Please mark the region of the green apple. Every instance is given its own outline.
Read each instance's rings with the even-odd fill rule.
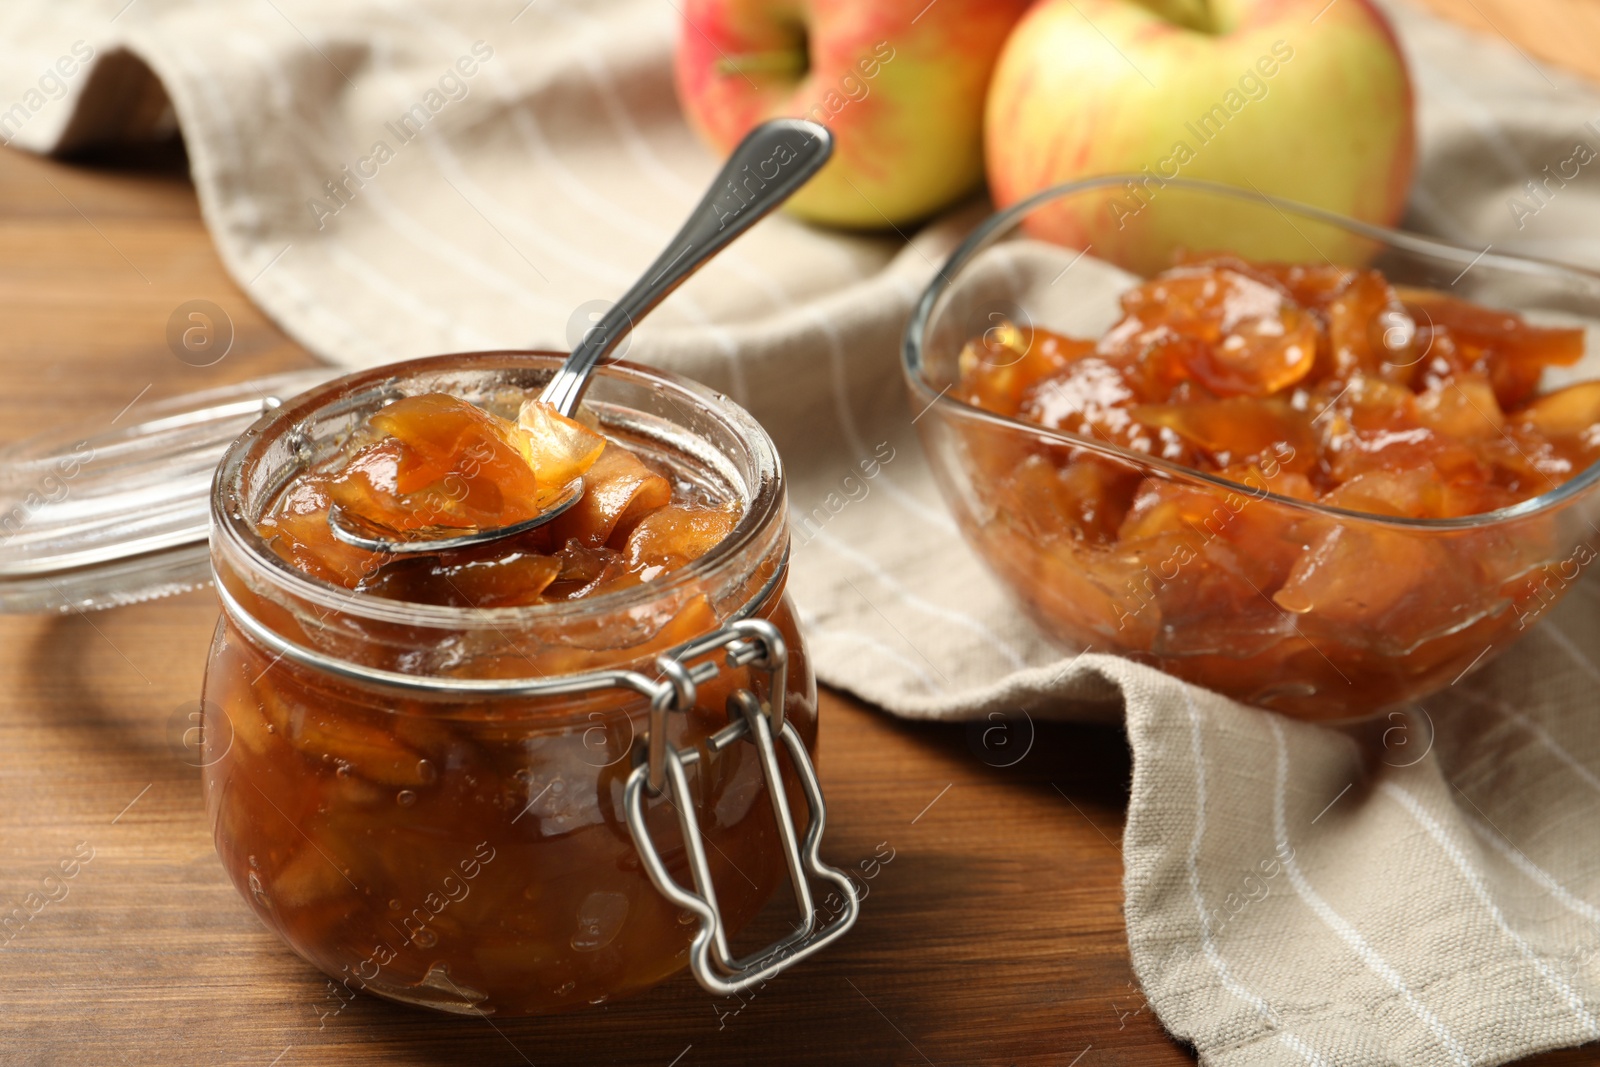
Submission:
[[[990,189],[998,205],[1007,206],[1050,186],[1089,176],[1125,172],[1139,175],[1127,188],[1033,214],[1029,230],[1082,247],[1098,240],[1097,252],[1125,262],[1139,260],[1131,241],[1204,250],[1223,248],[1263,258],[1307,259],[1318,240],[1297,238],[1289,226],[1243,229],[1245,217],[1260,220],[1260,208],[1183,212],[1174,203],[1130,226],[1176,177],[1206,179],[1278,196],[1383,226],[1397,222],[1403,210],[1415,163],[1412,91],[1405,63],[1386,19],[1366,0],[1063,0],[1043,0],[1018,23],[997,62],[986,107],[986,160]],[[1339,255],[1324,249],[1331,258],[1360,258],[1346,239]]]

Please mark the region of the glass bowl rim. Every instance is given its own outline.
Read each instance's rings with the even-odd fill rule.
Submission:
[[[940,298],[953,286],[953,277],[979,254],[1010,232],[1022,218],[1045,203],[1091,190],[1148,180],[1147,174],[1117,172],[1051,186],[985,218],[945,259],[914,305],[902,339],[902,372],[921,404],[918,419],[935,407],[997,426],[1019,430],[1158,471],[1171,481],[1196,481],[1210,487],[1334,519],[1355,520],[1406,530],[1439,531],[1475,529],[1524,518],[1567,503],[1600,481],[1600,460],[1554,488],[1504,508],[1469,515],[1445,518],[1415,518],[1360,511],[1280,495],[1115,444],[1001,415],[949,396],[949,388],[936,392],[925,376],[923,349],[926,333]],[[1179,178],[1160,178],[1161,190],[1169,187],[1272,207],[1279,213],[1331,225],[1399,249],[1461,262],[1466,268],[1482,262],[1526,275],[1577,277],[1600,287],[1600,271],[1530,256],[1478,250],[1436,238],[1367,223],[1331,211],[1213,181]]]
[[[752,485],[749,504],[732,531],[705,554],[657,581],[572,602],[490,608],[421,604],[344,589],[301,572],[272,552],[251,524],[230,511],[228,500],[239,493],[243,469],[256,447],[273,438],[293,432],[296,424],[312,411],[354,389],[371,389],[391,380],[419,376],[435,370],[470,370],[477,360],[493,371],[492,363],[514,357],[558,366],[569,354],[557,351],[505,349],[439,354],[353,371],[310,389],[266,413],[231,444],[217,468],[210,495],[215,537],[237,551],[250,567],[290,595],[337,612],[380,622],[458,630],[487,629],[603,616],[656,602],[736,561],[784,510],[786,493],[785,472],[775,444],[760,423],[732,399],[693,380],[658,368],[615,359],[596,368],[594,377],[627,377],[659,389],[669,389],[722,422],[748,450],[758,477]],[[779,575],[788,562],[786,546],[779,559]],[[756,596],[770,595],[769,581]]]

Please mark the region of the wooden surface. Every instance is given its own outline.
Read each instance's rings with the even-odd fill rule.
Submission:
[[[175,725],[197,698],[216,603],[208,592],[95,615],[0,620],[0,913],[49,888],[56,897],[19,930],[0,934],[0,1061],[9,1064],[232,1064],[273,1067],[319,1064],[808,1064],[1183,1065],[1193,1058],[1165,1035],[1133,984],[1121,916],[1119,839],[1130,763],[1119,730],[1040,726],[1026,759],[1004,768],[961,728],[901,724],[843,697],[825,695],[820,767],[831,810],[825,856],[848,866],[891,848],[894,857],[872,880],[859,927],[838,947],[781,978],[746,1002],[710,999],[685,975],[633,1000],[554,1019],[494,1021],[433,1015],[362,996],[328,1019],[327,983],[258,923],[224,878],[210,842],[196,770],[185,764]],[[176,151],[65,165],[0,150],[0,442],[67,420],[88,427],[136,417],[149,401],[312,362],[260,316],[218,265]],[[198,297],[223,307],[238,333],[231,353],[214,367],[193,368],[166,346],[167,319],[178,305]],[[44,881],[83,842],[94,857],[66,882]],[[1528,1060],[1547,1067],[1595,1062],[1593,1047]],[[1576,43],[1556,32],[1545,38],[1553,54]],[[1467,0],[1492,15],[1512,5]]]

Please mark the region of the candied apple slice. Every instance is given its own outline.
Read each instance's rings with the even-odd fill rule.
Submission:
[[[644,515],[671,502],[672,488],[668,480],[652,471],[632,453],[621,447],[607,446],[585,474],[585,494],[572,506],[549,524],[558,543],[573,538],[586,546],[606,544],[615,534],[624,537]]]
[[[1209,394],[1203,385],[1197,382],[1193,367],[1208,355],[1208,346],[1197,339],[1180,334],[1164,325],[1140,331],[1137,318],[1124,321],[1124,334],[1108,334],[1096,350],[1103,355],[1112,357],[1141,402],[1167,402],[1193,392],[1198,388]]]
[[[1162,325],[1213,344],[1246,321],[1277,315],[1285,302],[1285,294],[1275,286],[1227,267],[1176,267],[1123,294],[1121,303],[1124,313],[1149,326]]]
[[[1491,382],[1481,374],[1463,373],[1452,380],[1432,383],[1416,396],[1415,409],[1419,420],[1434,430],[1455,438],[1466,440],[1498,435],[1505,424],[1505,419]]]
[[[1377,470],[1400,471],[1422,471],[1451,482],[1485,482],[1492,474],[1476,448],[1449,434],[1435,430],[1425,423],[1418,399],[1408,388],[1374,377],[1357,375],[1321,410],[1313,423],[1320,435],[1325,469],[1337,485],[1364,473]],[[1460,397],[1470,408],[1470,397]],[[1329,388],[1338,385],[1335,379],[1327,384]]]
[[[1228,265],[1176,267],[1124,295],[1121,303],[1126,314],[1148,326],[1163,326],[1200,344],[1192,348],[1189,370],[1200,384],[1218,396],[1266,396],[1295,384],[1309,372],[1316,358],[1318,334],[1315,320],[1293,304],[1279,284]],[[1108,342],[1127,329],[1126,325],[1111,330]]]
[[[452,472],[472,477],[471,463],[510,463],[515,458],[521,458],[526,468],[529,453],[525,442],[510,423],[464,400],[442,393],[434,393],[400,399],[379,410],[368,420],[373,429],[405,445],[405,454],[397,472],[396,492],[410,494],[441,481]]]
[[[1113,541],[1141,475],[1084,452],[1077,455],[1062,468],[1044,455],[1029,456],[999,485],[996,498],[1002,511],[1031,539],[1042,543],[1058,540],[1103,544]]]
[[[1328,505],[1366,514],[1400,517],[1429,518],[1442,517],[1445,513],[1443,487],[1435,472],[1427,468],[1375,469],[1358,473],[1324,495],[1321,502]]]
[[[1096,348],[1093,342],[1075,340],[1049,331],[1023,328],[1008,321],[986,331],[981,337],[968,342],[958,357],[960,380],[956,390],[957,397],[968,403],[1007,416],[1016,415],[1025,392],[1037,382],[1060,372]]]
[[[547,487],[564,487],[591,468],[607,445],[605,438],[588,427],[559,413],[553,406],[538,399],[529,399],[520,408],[517,425],[526,435],[529,461],[541,485]]]
[[[1558,474],[1564,479],[1600,460],[1600,380],[1574,384],[1534,400],[1512,417],[1513,436],[1521,441],[1512,460],[1532,469],[1529,482],[1537,492],[1552,487],[1550,475]]]
[[[276,498],[257,530],[277,555],[295,569],[338,586],[397,601],[453,607],[506,608],[577,599],[633,587],[699,557],[731,530],[738,518],[737,507],[717,508],[689,482],[676,483],[620,444],[534,400],[522,404],[519,426],[443,394],[410,398],[382,410],[337,461],[322,464],[289,484]],[[539,515],[547,494],[568,495],[579,477],[584,491],[570,508],[537,529],[477,546],[418,554],[369,553],[336,539],[326,517],[335,498],[354,520],[389,538],[429,526],[451,533],[463,531],[462,522],[502,525]],[[629,536],[646,516],[675,503],[630,543]],[[524,499],[513,500],[500,492],[507,485],[519,486]]]
[[[1217,396],[1266,396],[1292,386],[1305,377],[1314,364],[1318,346],[1317,324],[1311,316],[1296,308],[1284,307],[1277,314],[1246,319],[1240,322],[1214,345],[1201,349],[1190,362],[1190,369],[1196,380]]]
[[[295,704],[286,706],[289,718],[285,732],[290,743],[309,758],[328,761],[348,767],[349,771],[371,782],[396,787],[428,785],[434,772],[422,759],[421,753],[403,744],[380,718],[369,720],[352,717],[330,718],[320,706]]]
[[[1289,469],[1273,457],[1272,461],[1243,463],[1221,468],[1218,475],[1245,486],[1259,496],[1263,491],[1303,501],[1311,501],[1317,499],[1317,491],[1307,476],[1299,471]]]
[[[271,897],[279,908],[295,909],[310,906],[321,900],[355,893],[350,880],[339,868],[324,849],[308,838],[306,844],[297,850],[269,882]]]
[[[1408,382],[1414,371],[1416,361],[1411,352],[1416,335],[1415,323],[1395,291],[1378,271],[1363,270],[1350,273],[1343,289],[1327,303],[1325,310],[1328,326],[1329,361],[1328,372],[1333,378],[1344,379],[1357,375],[1375,375],[1391,381]]]
[[[359,451],[329,483],[329,496],[345,513],[380,531],[399,533],[428,530],[472,530],[516,524],[538,516],[539,481],[530,465],[526,437],[509,423],[465,401],[443,394],[427,394],[396,401],[372,416],[370,426],[386,438]]]
[[[1471,369],[1488,374],[1502,408],[1508,410],[1524,403],[1535,392],[1544,367],[1553,365],[1564,366],[1575,364],[1584,354],[1584,333],[1581,329],[1540,327],[1529,324],[1515,312],[1479,306],[1428,290],[1407,290],[1404,294],[1406,307],[1419,324],[1426,323],[1432,336],[1445,335],[1449,344],[1434,343],[1433,349],[1460,369]]]
[[[1288,529],[1287,515],[1277,506],[1250,494],[1152,478],[1142,484],[1112,552],[1133,572],[1125,583],[1124,610],[1140,618],[1152,615],[1158,622],[1140,650],[1162,655],[1225,651],[1228,655],[1252,654],[1263,643],[1280,639],[1284,616],[1264,595],[1281,581],[1300,546]]]
[[[1305,471],[1314,461],[1316,440],[1307,415],[1280,398],[1233,398],[1184,404],[1142,405],[1133,409],[1134,415],[1144,423],[1168,428],[1211,456],[1217,468],[1269,458],[1288,469]]]
[[[1573,438],[1585,440],[1593,445],[1600,444],[1600,381],[1585,381],[1557,390],[1534,400],[1517,412],[1517,421],[1550,438]]]
[[[738,522],[740,509],[729,503],[719,507],[668,505],[652,512],[639,521],[628,535],[624,551],[629,563],[635,567],[642,567],[651,578],[662,569],[676,569],[704,555],[725,538]]]
[[[708,597],[704,594],[697,594],[691,598],[647,641],[637,647],[625,650],[629,656],[652,656],[686,643],[711,631],[719,625],[719,621]]]
[[[568,539],[557,554],[562,566],[556,580],[561,583],[575,583],[579,586],[585,586],[601,576],[608,564],[619,558],[618,552],[603,545],[591,546],[574,539]]]
[[[649,658],[708,633],[720,624],[707,595],[700,593],[691,597],[671,614],[652,612],[649,617],[636,618],[632,627],[582,625],[568,629],[563,635],[563,643],[548,645],[532,653],[537,673],[542,675],[571,674],[600,669],[637,659]]]
[[[607,561],[594,579],[570,595],[569,599],[581,599],[603,595],[636,587],[644,583],[646,569],[632,566],[621,553],[608,547]]]
[[[1265,263],[1254,265],[1254,270],[1270,277],[1287,290],[1295,301],[1304,307],[1325,309],[1341,294],[1345,291],[1356,273],[1353,269],[1330,264],[1299,264]]]
[[[381,556],[344,543],[333,536],[327,521],[328,496],[323,482],[307,478],[291,484],[257,525],[258,532],[277,555],[298,571],[345,588],[354,588],[376,573],[384,561]]]
[[[1098,543],[1107,543],[1113,539],[1131,504],[1133,493],[1142,476],[1139,471],[1129,466],[1120,466],[1088,454],[1080,454],[1056,474],[1061,506],[1071,521],[1071,526],[1081,539]]]
[[[1449,330],[1458,343],[1500,353],[1514,361],[1550,365],[1569,366],[1581,360],[1584,350],[1584,335],[1582,329],[1542,327],[1529,324],[1520,314],[1462,301],[1436,291],[1411,289],[1404,294],[1407,306],[1426,312],[1427,320]]]
[[[1448,544],[1435,534],[1402,532],[1353,523],[1328,522],[1273,598],[1284,609],[1302,617],[1314,629],[1343,633],[1345,644],[1374,646],[1388,654],[1404,653],[1425,641],[1445,635],[1471,623],[1493,607],[1494,594],[1480,585],[1474,568],[1455,556]]]
[[[445,606],[494,608],[530,605],[539,602],[544,591],[559,576],[563,563],[556,557],[495,547],[471,557],[454,554],[401,561],[389,567],[378,579],[364,586],[362,591],[399,600],[420,600]]]
[[[1330,522],[1272,599],[1286,610],[1301,616],[1315,611],[1329,620],[1375,627],[1382,615],[1410,594],[1417,580],[1425,584],[1437,563],[1422,540],[1402,534]]]
[[[1128,408],[1139,399],[1120,370],[1100,356],[1089,356],[1076,361],[1059,374],[1039,380],[1023,393],[1018,414],[1023,419],[1046,427],[1116,444],[1141,452],[1152,452],[1155,444],[1151,430],[1137,421]]]
[[[1149,650],[1158,657],[1176,656],[1186,658],[1217,653],[1235,660],[1260,654],[1292,633],[1294,623],[1263,594],[1260,578],[1260,561],[1247,559],[1239,547],[1224,539],[1204,543],[1192,561],[1176,569],[1175,579],[1158,587],[1156,601],[1161,613],[1161,625]],[[1186,558],[1180,554],[1173,562]]]
[[[1024,419],[1050,428],[1081,432],[1080,423],[1097,421],[1097,416],[1106,409],[1126,406],[1135,399],[1135,395],[1119,370],[1102,358],[1091,356],[1076,361],[1061,372],[1039,380],[1023,391],[1018,410]]]
[[[1257,468],[1233,467],[1222,472],[1248,488],[1233,491],[1150,478],[1142,485],[1119,532],[1119,546],[1130,552],[1176,539],[1184,544],[1185,552],[1167,551],[1166,556],[1190,573],[1186,581],[1195,582],[1194,570],[1222,563],[1258,591],[1267,591],[1279,585],[1303,547],[1293,528],[1296,515],[1281,504],[1265,500],[1266,492],[1286,489],[1304,493],[1309,487],[1303,476],[1280,471],[1269,483]],[[1231,546],[1231,550],[1217,554],[1221,546]],[[1169,580],[1176,576],[1162,573]]]
[[[1136,553],[1120,553],[1108,548],[1062,542],[1028,555],[1013,551],[1007,568],[1013,570],[1013,580],[1026,589],[1026,598],[1034,614],[1048,628],[1066,627],[1068,638],[1082,642],[1085,632],[1109,643],[1111,647],[1132,650],[1148,648],[1161,623],[1159,606],[1145,596],[1138,580],[1143,574],[1144,563]]]

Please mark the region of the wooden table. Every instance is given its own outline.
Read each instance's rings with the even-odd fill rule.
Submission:
[[[1121,914],[1120,836],[1130,765],[1120,730],[1042,725],[1027,758],[1006,769],[988,765],[964,728],[902,724],[840,695],[825,694],[820,766],[831,809],[826,856],[847,865],[891,849],[894,857],[872,881],[859,926],[843,943],[743,1001],[710,999],[686,975],[638,998],[555,1019],[493,1021],[432,1015],[362,996],[328,1019],[327,982],[256,922],[226,879],[213,852],[196,770],[186,764],[172,724],[196,702],[216,602],[208,591],[96,615],[0,618],[0,912],[42,889],[58,861],[86,841],[94,856],[25,926],[0,938],[0,1061],[10,1064],[230,1064],[283,1067],[317,1064],[808,1064],[1183,1065],[1193,1058],[1163,1032],[1133,984]],[[86,425],[139,417],[140,407],[161,398],[313,362],[260,315],[222,271],[200,218],[180,153],[166,149],[68,165],[0,151],[0,440],[14,440],[65,419]],[[178,305],[200,297],[224,308],[238,332],[231,354],[214,367],[193,368],[166,346],[167,319]],[[1594,1048],[1536,1058],[1539,1065],[1594,1063]]]

